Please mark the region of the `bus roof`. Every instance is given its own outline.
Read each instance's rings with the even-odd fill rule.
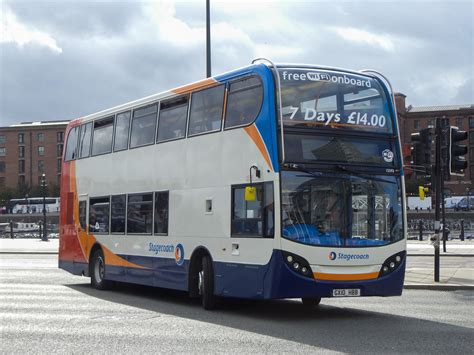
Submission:
[[[203,79],[192,83],[183,85],[170,90],[164,91],[103,110],[75,119],[70,122],[73,126],[77,125],[78,120],[82,123],[96,119],[101,118],[128,110],[132,108],[143,106],[166,98],[170,98],[215,85],[223,81],[239,75],[243,75],[250,72],[256,67],[264,65],[268,67],[272,67],[266,61],[257,63],[242,67],[208,78]],[[356,71],[342,68],[319,65],[288,63],[277,63],[274,65],[278,68],[306,68],[326,70],[334,70],[359,75],[371,77],[372,76]]]

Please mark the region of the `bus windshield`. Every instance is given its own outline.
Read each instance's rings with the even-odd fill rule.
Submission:
[[[394,132],[393,124],[386,96],[380,84],[375,79],[368,76],[335,71],[295,68],[281,68],[279,72],[281,81],[282,111],[284,125],[288,127],[314,127],[330,129],[351,130],[390,134]]]
[[[310,245],[327,246],[378,246],[393,243],[403,238],[401,194],[399,177],[391,176],[367,175],[358,175],[327,173],[313,174],[309,172],[285,171],[282,174],[282,234],[284,238]]]

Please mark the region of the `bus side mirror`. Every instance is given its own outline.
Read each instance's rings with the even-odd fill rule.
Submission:
[[[246,186],[245,189],[245,201],[255,201],[256,199],[256,187],[250,186]]]

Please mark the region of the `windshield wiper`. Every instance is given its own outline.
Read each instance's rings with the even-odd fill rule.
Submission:
[[[335,165],[336,170],[348,173],[349,174],[359,177],[369,180],[371,180],[388,183],[393,184],[394,184],[394,182],[376,177],[372,175],[361,173],[355,170],[345,167],[347,166],[341,165]]]

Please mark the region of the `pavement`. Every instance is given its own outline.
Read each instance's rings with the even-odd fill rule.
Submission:
[[[443,252],[442,244],[440,247],[440,282],[434,282],[434,267],[428,267],[425,265],[421,267],[410,267],[410,260],[427,258],[429,261],[434,260],[434,248],[428,241],[415,241],[411,240],[407,242],[408,264],[406,271],[404,289],[456,290],[474,290],[474,240],[463,241],[455,240],[447,242],[447,251]],[[59,239],[55,238],[45,242],[38,239],[10,239],[0,238],[0,258],[2,254],[57,254],[59,246]],[[459,258],[459,263],[453,263],[451,262],[449,266],[443,267],[443,258],[454,260],[451,258]],[[468,260],[468,262],[461,262],[461,260]]]

